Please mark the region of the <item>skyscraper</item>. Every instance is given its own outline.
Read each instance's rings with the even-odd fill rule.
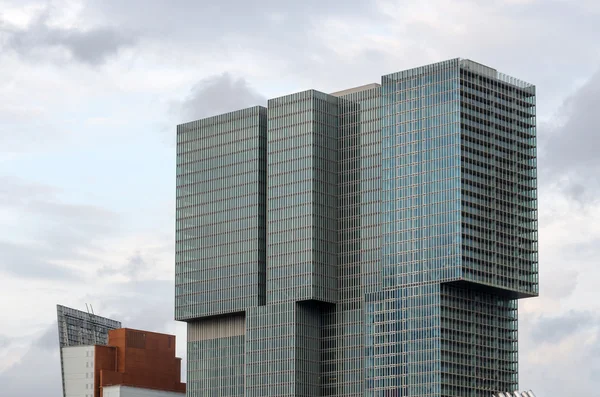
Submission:
[[[217,392],[221,396],[490,396],[493,392],[518,389],[517,300],[538,295],[535,87],[469,60],[456,59],[383,76],[381,82],[330,94],[311,90],[269,100],[266,108],[258,106],[177,126],[176,319],[188,322],[188,396]]]

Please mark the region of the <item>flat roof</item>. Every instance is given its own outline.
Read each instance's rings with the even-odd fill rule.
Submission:
[[[371,83],[369,84],[363,85],[339,91],[330,94],[330,95],[340,97],[338,96],[342,96],[350,94],[367,90],[380,87],[381,85],[377,83]]]

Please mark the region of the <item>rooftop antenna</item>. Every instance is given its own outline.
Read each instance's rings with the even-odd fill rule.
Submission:
[[[95,314],[93,310],[93,307],[90,302],[90,306],[92,314],[92,315],[96,315]]]
[[[86,311],[87,311],[89,315],[90,313],[90,311],[87,303],[85,303],[86,307]]]

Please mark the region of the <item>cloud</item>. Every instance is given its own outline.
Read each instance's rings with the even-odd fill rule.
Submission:
[[[237,0],[226,0],[218,2],[182,0],[175,4],[162,0],[149,1],[137,0],[126,1],[110,0],[86,2],[86,7],[82,14],[93,19],[110,21],[115,24],[129,27],[144,37],[144,47],[140,51],[151,47],[155,57],[160,52],[161,65],[170,64],[181,70],[196,70],[200,76],[209,76],[217,71],[229,71],[236,76],[253,77],[257,77],[274,82],[278,80],[276,90],[293,84],[291,90],[284,89],[281,95],[296,89],[301,90],[311,88],[327,90],[333,87],[338,89],[355,68],[360,69],[363,63],[371,64],[376,62],[365,50],[365,57],[356,57],[351,60],[339,57],[337,51],[353,45],[369,33],[365,28],[380,28],[383,22],[389,22],[386,15],[382,14],[378,2],[347,0],[287,2],[268,0],[257,2],[248,2]],[[325,17],[345,18],[350,20],[349,34],[344,35],[343,46],[333,50],[325,44],[330,32],[324,22]],[[403,56],[389,47],[386,52],[394,54],[396,60]],[[373,72],[368,80],[379,79],[379,75]],[[201,15],[202,22],[198,23],[196,15]]]
[[[583,329],[591,327],[597,324],[598,320],[597,316],[591,313],[587,312],[570,311],[554,317],[548,317],[544,316],[535,321],[532,327],[531,337],[538,343],[557,343]]]
[[[580,88],[563,102],[562,107],[552,123],[543,125],[540,146],[540,178],[548,183],[560,184],[564,193],[570,198],[581,203],[588,203],[597,201],[599,184],[600,158],[598,151],[600,144],[600,138],[597,127],[600,123],[600,71],[598,71]]]
[[[111,18],[120,24],[126,23],[151,34],[172,38],[176,37],[203,43],[218,41],[229,33],[241,34],[268,39],[268,34],[274,26],[281,29],[281,35],[286,37],[301,36],[303,32],[299,27],[310,25],[318,14],[346,16],[360,15],[366,19],[379,15],[378,6],[372,2],[356,0],[332,0],[325,2],[317,0],[306,0],[302,2],[282,2],[278,0],[264,0],[260,2],[249,2],[242,0],[221,0],[218,4],[205,0],[181,0],[176,3],[166,0],[145,1],[141,0],[132,0],[125,2],[117,0],[92,0],[87,2],[85,14],[96,17],[101,16],[107,19]],[[196,15],[202,15],[202,23],[179,23],[183,21],[193,21]],[[189,32],[206,33],[202,36],[188,37]],[[270,37],[270,41],[280,41],[280,37]],[[181,29],[172,29],[176,25]],[[287,31],[281,28],[288,27]],[[140,13],[141,8],[145,11]]]
[[[7,35],[5,42],[6,47],[16,52],[22,56],[29,57],[37,54],[38,52],[53,48],[59,48],[67,51],[74,60],[91,65],[98,65],[103,63],[110,57],[116,54],[123,48],[130,47],[136,43],[137,38],[131,34],[106,27],[91,28],[86,30],[74,27],[68,28],[51,26],[47,23],[51,13],[47,8],[25,28],[8,27],[0,25],[0,31]]]
[[[27,244],[16,244],[4,241],[0,241],[0,252],[2,252],[2,258],[0,261],[0,271],[15,276],[22,278],[33,278],[37,279],[73,281],[78,279],[79,277],[75,272],[63,266],[55,264],[46,258],[47,254],[52,253],[46,250]]]
[[[47,328],[45,332],[35,341],[34,346],[43,349],[52,351],[54,350],[58,350],[59,346],[58,326],[56,322],[51,325],[51,326]]]
[[[220,114],[244,108],[259,105],[266,105],[266,99],[250,87],[246,80],[242,78],[235,78],[226,72],[217,76],[213,76],[200,81],[191,90],[189,95],[184,101],[173,104],[174,108],[178,111],[183,121],[190,121]]]
[[[583,204],[595,200],[595,197],[584,184],[577,182],[570,182],[563,187],[563,191],[566,196],[570,199],[578,203]]]
[[[146,262],[140,253],[140,251],[136,251],[135,254],[128,258],[126,265],[112,266],[104,266],[96,271],[99,277],[122,275],[131,280],[137,280],[142,278],[151,268]]]
[[[0,234],[0,250],[3,254],[0,260],[0,271],[22,278],[29,278],[53,280],[75,280],[81,276],[81,272],[72,267],[73,262],[90,261],[90,251],[103,249],[94,242],[103,237],[110,236],[113,231],[118,229],[118,216],[113,212],[97,206],[63,202],[58,196],[59,190],[47,185],[28,182],[20,179],[0,176],[0,220],[8,227],[22,233]],[[71,262],[71,267],[65,264]]]
[[[41,198],[50,195],[56,194],[57,189],[47,185],[27,183],[23,181],[13,177],[0,176],[0,204],[5,205],[13,205],[19,203],[24,197],[35,198]]]
[[[45,345],[49,342],[48,335],[54,332],[57,337],[56,323],[51,326],[47,327],[43,335],[35,341],[29,349],[20,360],[4,371],[0,372],[0,385],[2,385],[2,395],[14,397],[55,396],[60,396],[62,392],[60,362],[58,344],[58,339],[55,340],[54,348]]]
[[[595,391],[600,385],[600,380],[598,376],[600,369],[600,332],[598,328],[598,314],[576,311],[570,311],[565,313],[548,317],[542,317],[532,321],[529,328],[522,328],[519,333],[520,361],[520,388],[533,389],[536,395],[566,395],[573,396],[577,395],[588,396],[595,395]]]
[[[101,300],[103,305],[112,318],[118,319],[126,327],[159,332],[166,332],[168,324],[174,322],[174,282],[170,280],[136,280],[131,282],[114,283],[115,290],[119,292],[110,296],[103,297]]]

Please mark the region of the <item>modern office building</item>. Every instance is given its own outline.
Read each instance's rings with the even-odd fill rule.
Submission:
[[[109,331],[107,345],[84,345],[65,347],[61,349],[63,360],[64,392],[67,397],[182,397],[185,393],[185,384],[180,382],[181,359],[175,356],[175,336],[122,328]]]
[[[535,87],[469,60],[456,59],[383,76],[381,82],[330,94],[309,90],[269,100],[266,108],[258,106],[179,125],[177,131],[176,318],[188,324],[188,357],[187,395],[191,396],[432,396],[489,397],[498,391],[518,390],[517,300],[538,295],[536,138]]]
[[[64,348],[79,347],[95,345],[106,345],[108,342],[108,334],[110,330],[121,328],[121,322],[96,315],[92,313],[78,310],[67,307],[61,305],[57,305],[57,317],[62,378],[63,390],[63,397],[67,397],[65,381],[65,358],[63,355]]]

